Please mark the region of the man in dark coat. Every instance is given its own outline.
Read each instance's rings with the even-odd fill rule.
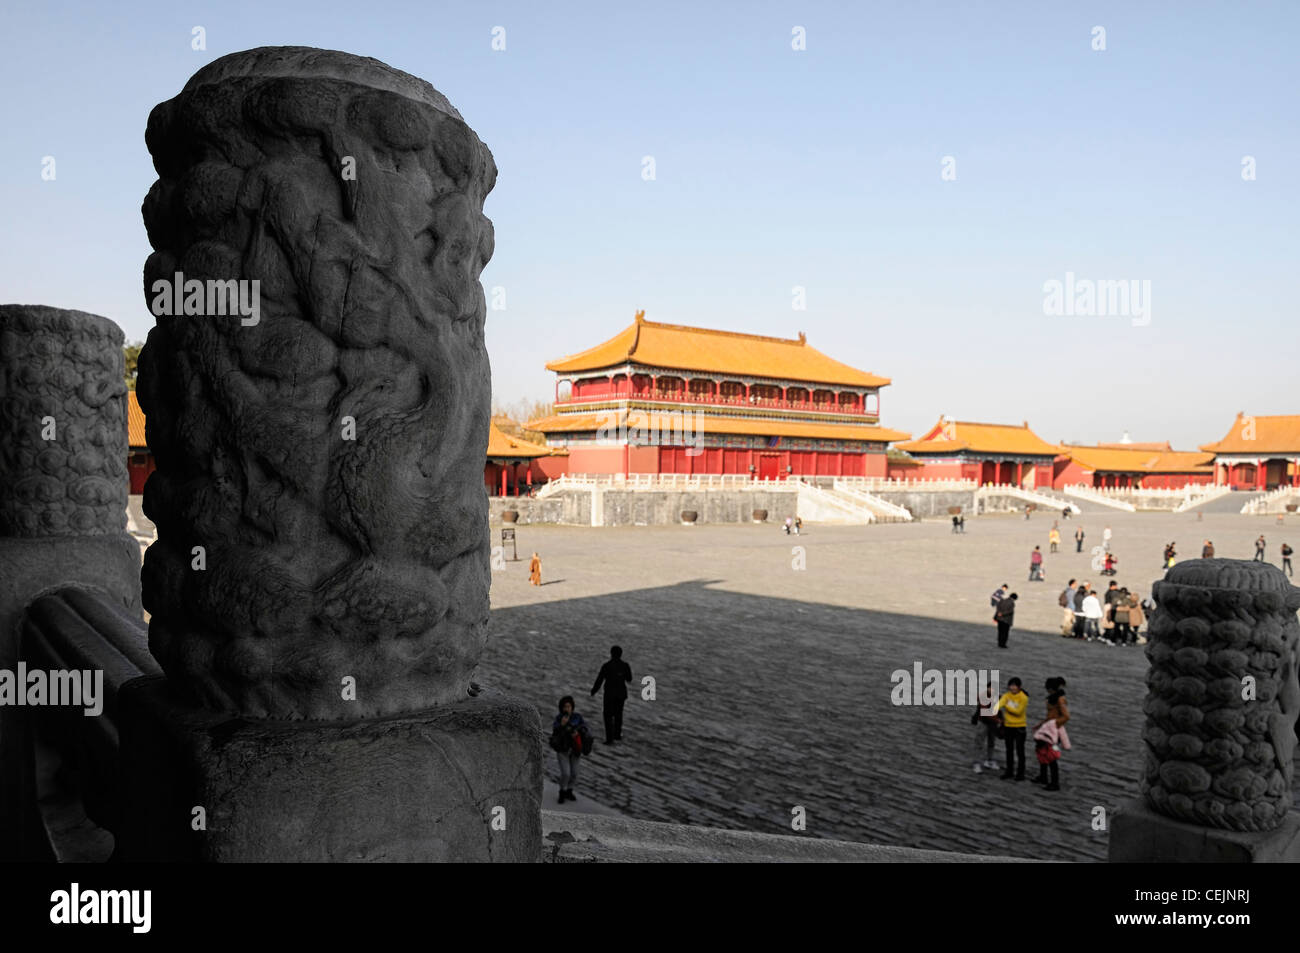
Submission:
[[[605,744],[612,744],[621,739],[623,710],[628,695],[627,686],[632,680],[632,673],[629,665],[622,660],[622,648],[614,645],[610,650],[610,658],[601,668],[591,692],[592,697],[604,686],[603,707],[605,730]]]
[[[1013,592],[998,601],[995,611],[994,620],[997,624],[998,638],[998,647],[1006,649],[1009,632],[1014,620],[1015,605],[1019,595]]]

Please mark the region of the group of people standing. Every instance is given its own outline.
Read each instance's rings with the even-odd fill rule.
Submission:
[[[1071,579],[1057,601],[1063,612],[1061,627],[1063,637],[1105,642],[1110,645],[1145,644],[1146,639],[1140,635],[1140,628],[1145,624],[1148,607],[1136,595],[1113,580],[1109,582],[1106,592],[1100,597],[1086,579],[1077,585],[1075,579]]]
[[[1018,677],[1008,680],[1007,690],[994,703],[992,682],[986,683],[970,722],[976,727],[974,772],[998,768],[995,756],[996,739],[1000,737],[1004,740],[1006,764],[1000,779],[1022,781],[1026,779],[1025,746],[1028,733],[1028,711],[1030,700]],[[1046,716],[1034,725],[1035,758],[1039,765],[1038,777],[1032,779],[1049,791],[1060,791],[1058,762],[1062,751],[1071,748],[1065,725],[1071,717],[1065,697],[1066,679],[1054,676],[1046,681]]]

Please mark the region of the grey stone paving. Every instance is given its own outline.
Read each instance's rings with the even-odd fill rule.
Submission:
[[[1027,582],[1029,553],[1060,514],[968,520],[966,536],[951,535],[947,522],[852,527],[810,526],[804,537],[788,537],[774,526],[588,528],[536,526],[518,528],[520,554],[540,551],[545,586],[529,587],[525,560],[493,573],[492,635],[477,678],[535,701],[548,727],[558,696],[572,693],[595,728],[598,745],[578,784],[580,792],[633,818],[694,823],[739,830],[789,833],[792,807],[807,809],[807,835],[889,845],[1062,860],[1103,860],[1107,834],[1093,830],[1094,807],[1110,810],[1136,794],[1146,662],[1141,650],[1062,640],[1056,599],[1068,575],[1100,581],[1069,536],[1082,523],[1092,546],[1110,525],[1122,583],[1148,593],[1166,542],[1175,540],[1184,556],[1198,555],[1202,538],[1213,537],[1220,556],[1250,558],[1254,536],[1265,532],[1272,560],[1282,540],[1300,545],[1300,519],[1279,527],[1271,517],[1096,511],[1061,523],[1064,552],[1046,555],[1047,582]],[[892,706],[890,673],[920,660],[926,668],[995,668],[1025,680],[1035,721],[1042,715],[1045,678],[1060,674],[1069,680],[1073,748],[1062,761],[1062,792],[971,772],[969,709]],[[622,644],[635,676],[656,678],[657,700],[630,697],[623,746],[600,745],[600,701],[586,695],[611,642]],[[1004,580],[1022,595],[1008,650],[998,651],[987,594]],[[792,569],[794,546],[805,548],[806,570]]]

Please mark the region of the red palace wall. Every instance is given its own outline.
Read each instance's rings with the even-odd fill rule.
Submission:
[[[684,447],[647,448],[657,449],[659,457],[658,472],[668,474],[752,474],[758,478],[782,478],[788,476],[885,476],[887,459],[884,453],[850,453],[777,450],[706,448],[698,455],[691,456]]]
[[[142,494],[145,482],[150,474],[157,468],[152,454],[146,451],[144,452],[132,452],[128,457],[129,493],[135,495]]]

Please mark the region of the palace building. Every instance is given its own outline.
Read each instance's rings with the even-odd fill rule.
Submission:
[[[910,435],[879,426],[879,393],[891,380],[842,364],[808,345],[804,335],[789,339],[650,322],[638,311],[632,324],[604,343],[545,365],[557,375],[553,414],[527,424],[528,429],[545,433],[549,447],[567,449],[570,474],[736,474],[761,479],[807,476],[886,476],[886,445]]]
[[[490,424],[484,478],[489,495],[518,496],[527,494],[535,483],[542,483],[563,471],[563,452],[535,444],[505,432],[501,426],[507,422],[494,418]]]
[[[142,494],[144,485],[149,475],[156,467],[153,456],[147,445],[146,436],[145,415],[140,407],[135,390],[127,390],[128,455],[127,466],[129,482],[129,493],[134,494]]]
[[[1052,486],[1053,462],[1059,452],[1057,447],[1044,441],[1031,431],[1027,422],[1015,425],[954,421],[941,416],[936,424],[919,439],[898,444],[896,448],[924,464],[918,477],[925,480],[942,479],[959,479],[974,480],[981,484],[1015,485],[1028,489]]]
[[[1090,446],[1062,443],[1054,467],[1053,487],[1081,484],[1095,488],[1119,487],[1166,488],[1181,488],[1194,484],[1214,483],[1213,453],[1201,451],[1176,451],[1167,443],[1113,442]]]
[[[1222,440],[1201,446],[1201,450],[1214,454],[1215,483],[1243,489],[1273,489],[1279,486],[1300,486],[1300,415],[1251,416],[1239,413],[1227,435]]]

